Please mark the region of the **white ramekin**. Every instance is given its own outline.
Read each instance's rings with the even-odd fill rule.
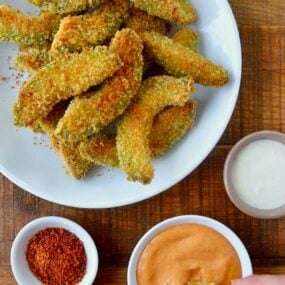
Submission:
[[[195,215],[186,215],[184,216],[178,216],[164,221],[158,224],[149,230],[140,240],[137,244],[133,251],[129,261],[127,277],[128,285],[137,285],[136,275],[138,262],[146,245],[160,232],[172,226],[180,224],[199,224],[210,227],[218,232],[224,236],[231,244],[234,248],[238,255],[241,263],[242,273],[242,277],[246,277],[252,274],[252,266],[250,258],[246,249],[244,245],[235,233],[223,224],[213,219],[207,217]]]
[[[262,131],[256,132],[246,136],[235,144],[229,153],[226,159],[224,167],[224,184],[228,195],[233,204],[243,212],[250,216],[257,218],[268,219],[272,219],[279,218],[285,216],[285,205],[274,209],[265,210],[256,208],[249,205],[240,199],[235,189],[231,179],[231,169],[234,162],[237,156],[242,149],[249,144],[255,141],[264,139],[268,139],[276,141],[285,144],[285,134],[278,132],[265,130],[267,131]]]
[[[36,278],[30,270],[26,258],[25,254],[28,242],[35,234],[42,230],[46,228],[53,227],[63,228],[69,231],[77,236],[82,242],[84,246],[86,253],[87,257],[87,261],[86,272],[82,280],[79,284],[84,285],[91,285],[93,282],[96,276],[98,268],[98,255],[97,250],[95,244],[93,240],[86,230],[76,223],[68,219],[60,217],[54,216],[47,216],[32,221],[23,227],[17,235],[12,245],[11,252],[11,264],[13,273],[16,280],[19,285],[33,284],[34,285],[41,285],[40,281]]]

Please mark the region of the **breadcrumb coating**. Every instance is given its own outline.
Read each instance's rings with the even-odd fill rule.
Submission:
[[[94,163],[96,165],[100,165],[110,167],[119,167],[119,161],[117,153],[116,142],[116,135],[112,134],[99,134],[90,138],[82,141],[79,148],[82,158]]]
[[[155,16],[152,16],[141,10],[136,8],[132,7],[130,11],[130,16],[126,22],[126,26],[140,34],[146,31],[152,31],[157,32],[162,34],[166,34],[168,31],[168,27],[169,29],[167,22]],[[144,72],[152,66],[153,61],[153,57],[145,48],[143,52],[144,66]]]
[[[148,138],[151,130],[153,119],[157,113],[158,113],[168,106],[175,105],[181,106],[185,104],[188,98],[194,91],[193,79],[190,77],[175,78],[170,76],[158,76],[156,77],[149,78],[142,83],[138,93],[138,100],[129,106],[125,114],[117,124],[117,131],[116,144],[121,168],[128,174],[128,179],[131,181],[139,181],[145,184],[151,183],[154,173],[153,167],[151,163],[151,151],[149,147]]]
[[[29,128],[33,131],[31,132],[38,133],[45,133],[45,132],[42,128],[39,122],[37,121],[34,122],[34,123],[29,126]]]
[[[155,157],[163,154],[177,143],[187,131],[193,127],[195,119],[197,104],[193,101],[189,101],[183,106],[171,106],[164,110],[155,117],[149,137],[149,145],[151,152],[151,156]],[[111,167],[119,167],[119,160],[117,152],[115,135],[97,135],[80,143],[80,152],[82,157],[92,162],[96,165],[101,165]]]
[[[174,34],[173,41],[182,45],[196,52],[198,51],[198,45],[199,35],[194,31],[190,29],[183,29],[178,31]],[[144,55],[144,74],[145,78],[152,76],[167,74],[167,73],[163,67],[155,63],[154,60],[152,53],[150,49],[144,48],[143,57]]]
[[[134,6],[141,9],[145,11],[149,14],[161,18],[165,20],[176,22],[177,24],[184,25],[190,24],[195,22],[197,17],[196,18],[196,13],[194,9],[187,0],[155,0],[157,1],[149,0],[132,0]]]
[[[59,155],[63,160],[66,166],[67,170],[70,175],[76,179],[80,179],[84,177],[90,170],[93,166],[93,163],[88,161],[81,157],[79,150],[79,142],[68,142],[60,141],[56,136],[52,135],[50,137],[51,144],[54,149]]]
[[[193,30],[189,29],[181,29],[175,33],[173,37],[173,41],[182,45],[186,47],[195,52],[198,52],[198,47],[199,37],[198,33]]]
[[[16,57],[13,62],[15,67],[21,72],[25,72],[34,73],[36,72],[43,67],[53,62],[61,60],[67,60],[72,57],[72,53],[60,53],[54,54],[50,52],[50,45],[43,45],[45,46],[27,47],[21,47],[20,52]]]
[[[134,7],[130,9],[130,16],[127,20],[126,23],[126,27],[127,27],[134,30],[135,31],[139,34],[144,32],[149,31],[157,32],[162,34],[166,34],[168,30],[168,26],[166,22],[166,21],[155,16],[150,15],[143,11]]]
[[[193,77],[196,82],[206,86],[221,86],[227,83],[229,79],[228,73],[221,65],[215,64],[210,60],[182,45],[178,43],[176,43],[171,39],[158,33],[146,32],[143,35],[144,43],[153,55],[157,63],[163,66],[166,70],[166,71],[175,76],[184,76],[189,75]]]
[[[44,118],[37,120],[37,121],[43,131],[48,134],[53,134],[56,128],[59,121],[63,116],[70,102],[70,100],[64,100],[66,101],[61,101],[55,105],[50,113]]]
[[[93,7],[96,6],[102,2],[104,0],[27,0],[31,3],[37,6],[39,6],[42,11],[47,11],[53,13],[63,14],[67,14],[82,11],[88,9],[89,7]]]
[[[197,105],[196,101],[189,101],[183,106],[179,106],[169,107],[155,117],[150,134],[149,139],[149,146],[154,157],[163,155],[166,151],[173,147],[184,135],[187,131],[193,127],[195,120],[196,115]]]
[[[62,159],[67,169],[68,173],[76,179],[81,179],[87,174],[94,164],[85,159],[81,157],[79,150],[79,143],[61,141],[56,137],[53,134],[59,120],[63,115],[69,103],[70,100],[62,101],[56,104],[53,109],[48,115],[48,116],[35,122],[41,127],[42,131],[48,134],[50,139],[51,145],[55,151]]]
[[[15,59],[14,62],[15,67],[21,72],[25,72],[34,73],[50,62],[52,58],[53,57],[49,54],[48,49],[44,48],[28,48],[30,49],[26,49],[18,54]]]
[[[25,71],[31,73],[35,72],[47,64],[55,59],[52,54],[48,52],[48,46],[43,48],[30,48],[25,50],[18,54],[14,62],[15,66],[22,72]],[[146,31],[155,31],[160,33],[165,34],[167,30],[166,26],[166,22],[156,17],[151,16],[140,10],[136,8],[131,8],[131,16],[126,24],[127,27],[137,32],[138,33],[142,33]],[[173,41],[181,44],[198,53],[198,45],[199,37],[198,33],[190,29],[181,29],[174,34]],[[145,69],[150,65],[153,60],[152,56],[144,49],[144,65]]]
[[[103,3],[94,13],[77,16],[70,16],[66,17],[61,21],[59,29],[54,39],[51,50],[52,53],[61,52],[69,52],[80,51],[86,47],[94,47],[103,44],[106,40],[111,38],[121,26],[125,18],[128,14],[129,6],[128,0],[108,0]]]
[[[123,113],[130,103],[132,99],[137,92],[141,83],[143,64],[142,52],[143,48],[142,42],[136,32],[130,29],[124,29],[117,32],[111,43],[110,50],[119,56],[123,63],[122,67],[115,72],[113,76],[105,81],[100,89],[92,93],[89,93],[87,97],[79,97],[73,100],[66,112],[64,116],[60,121],[55,134],[62,139],[72,141],[78,141],[92,134],[100,132],[102,128],[106,126]]]
[[[60,17],[49,13],[44,13],[39,16],[29,16],[24,14],[17,10],[12,9],[10,6],[4,5],[0,5],[0,42],[14,43],[20,45],[36,45],[43,44],[47,42],[52,40],[54,34],[57,30],[60,22]]]
[[[74,54],[67,58],[62,58],[55,62],[49,64],[30,77],[21,87],[18,99],[13,108],[14,116],[14,124],[17,126],[28,126],[38,119],[47,116],[48,114],[58,102],[62,101],[74,96],[80,95],[90,87],[100,84],[103,80],[112,75],[121,66],[121,62],[118,56],[106,48],[101,46],[91,50],[86,50],[79,54]]]

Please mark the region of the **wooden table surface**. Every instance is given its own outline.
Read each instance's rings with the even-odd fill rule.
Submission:
[[[95,284],[125,284],[128,261],[132,250],[137,242],[144,233],[157,223],[170,217],[185,214],[199,214],[214,218],[224,223],[235,231],[245,244],[253,261],[255,273],[285,273],[285,219],[273,220],[259,220],[248,217],[235,208],[225,193],[222,174],[223,166],[226,156],[232,146],[242,137],[252,132],[267,129],[285,132],[285,79],[285,55],[285,0],[230,0],[240,30],[243,52],[243,72],[241,90],[239,100],[230,124],[219,143],[199,168],[177,185],[162,194],[141,203],[120,208],[100,210],[86,210],[60,206],[40,199],[20,189],[4,177],[0,175],[0,284],[7,285],[16,284],[12,275],[10,264],[10,248],[17,232],[28,222],[39,217],[49,215],[57,215],[69,218],[77,222],[87,229],[94,239],[99,250],[100,262],[99,272]]]

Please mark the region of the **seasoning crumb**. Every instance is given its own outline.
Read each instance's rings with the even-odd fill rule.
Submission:
[[[0,81],[5,81],[6,79],[6,77],[0,75]]]
[[[40,231],[32,237],[28,244],[26,252],[26,256],[30,269],[37,278],[44,284],[49,285],[58,284],[73,285],[78,284],[85,274],[86,268],[86,261],[87,259],[85,250],[82,241],[74,234],[62,228],[47,228]]]

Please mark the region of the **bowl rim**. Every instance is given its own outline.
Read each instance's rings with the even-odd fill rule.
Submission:
[[[92,284],[96,276],[98,271],[99,261],[98,252],[94,241],[88,232],[81,226],[75,222],[67,218],[62,217],[58,216],[47,216],[38,218],[31,221],[21,228],[17,234],[12,244],[10,255],[10,262],[12,270],[14,277],[18,284],[26,284],[27,280],[23,280],[19,272],[19,268],[17,258],[17,254],[18,250],[27,250],[21,244],[26,234],[30,237],[23,243],[27,243],[33,235],[34,236],[38,232],[46,228],[52,227],[59,228],[63,228],[76,235],[80,239],[83,244],[86,253],[87,259],[86,272],[79,284],[88,284]],[[35,277],[33,273],[29,270],[36,280],[41,284],[39,280]],[[19,266],[25,266],[29,267],[27,261],[26,263]],[[92,266],[89,265],[92,260]]]
[[[181,224],[198,224],[207,226],[215,230],[222,235],[228,240],[235,250],[239,257],[241,263],[242,271],[242,277],[246,277],[253,274],[252,264],[248,253],[246,248],[243,243],[237,235],[228,227],[222,223],[214,219],[205,216],[197,215],[181,215],[183,216],[178,216],[167,219],[157,224],[147,231],[141,238],[138,242],[133,250],[129,261],[127,275],[127,285],[137,285],[136,274],[137,264],[142,253],[145,247],[150,241],[154,237],[160,232],[170,227]]]
[[[253,207],[249,205],[241,199],[239,197],[231,181],[230,175],[230,171],[233,163],[236,157],[241,150],[249,144],[256,141],[260,140],[265,139],[273,140],[285,144],[285,134],[277,131],[264,130],[252,133],[244,137],[235,144],[229,152],[225,161],[223,173],[224,186],[229,197],[232,202],[237,208],[243,212],[248,215],[256,218],[267,219],[272,219],[279,218],[285,215],[285,205],[279,207],[274,209],[261,209]]]

